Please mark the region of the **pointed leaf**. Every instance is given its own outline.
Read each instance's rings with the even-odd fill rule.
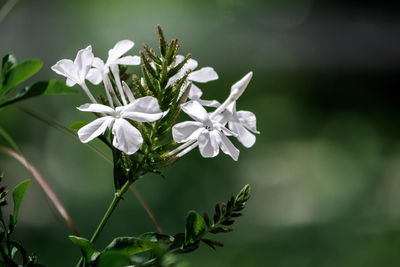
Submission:
[[[26,180],[17,185],[13,190],[12,195],[14,203],[14,209],[12,219],[12,224],[15,226],[17,222],[17,218],[18,216],[19,210],[22,200],[24,197],[28,189],[30,182],[29,178],[28,180]]]
[[[83,256],[86,260],[87,262],[91,262],[94,261],[99,254],[99,252],[95,250],[94,245],[88,240],[84,238],[71,235],[70,234],[69,238],[72,242],[80,248]]]
[[[139,238],[133,237],[118,237],[113,240],[105,249],[105,251],[110,251],[110,250],[123,252],[127,255],[132,255],[150,250],[153,248],[152,243],[151,241],[143,240]]]
[[[14,87],[27,79],[37,72],[41,68],[43,63],[39,60],[35,59],[25,61],[15,65],[4,74],[2,81],[2,88],[0,92],[0,96],[4,95],[7,93]]]
[[[13,54],[7,54],[2,58],[1,67],[0,84],[0,89],[3,83],[2,82],[3,78],[9,70],[17,64],[17,61]]]
[[[188,212],[186,219],[185,240],[185,244],[193,244],[198,242],[202,234],[206,231],[207,227],[205,222],[202,216],[195,211],[192,210]]]
[[[76,93],[77,91],[75,88],[66,86],[64,83],[56,80],[51,80],[49,81],[45,81],[37,82],[30,86],[26,87],[17,94],[16,96],[8,98],[0,98],[0,108],[14,103],[25,99],[41,95],[62,94],[72,93]]]
[[[101,267],[120,267],[133,266],[129,255],[121,251],[117,251],[111,250],[109,251],[105,251],[100,254],[96,259],[95,264],[90,266]]]

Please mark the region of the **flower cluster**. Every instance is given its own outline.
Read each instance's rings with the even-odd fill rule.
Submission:
[[[199,63],[189,55],[185,56],[177,54],[178,46],[176,38],[167,46],[162,33],[159,32],[161,56],[157,56],[153,50],[144,45],[148,58],[142,50],[139,56],[124,56],[135,44],[129,40],[118,41],[113,48],[109,50],[106,62],[93,55],[91,45],[78,52],[74,61],[67,59],[60,60],[52,68],[56,73],[67,77],[66,84],[70,86],[79,85],[87,95],[92,102],[78,107],[79,111],[95,113],[98,118],[79,129],[78,135],[81,142],[86,143],[104,134],[109,129],[112,136],[112,145],[117,149],[129,155],[144,151],[148,154],[157,151],[161,157],[181,157],[194,148],[198,146],[202,157],[214,157],[218,154],[220,149],[226,154],[230,155],[234,160],[238,159],[239,151],[227,137],[231,136],[235,137],[246,147],[251,147],[255,142],[255,133],[259,133],[256,129],[256,116],[250,111],[236,111],[236,102],[246,88],[252,77],[252,71],[231,87],[230,96],[221,104],[215,100],[202,100],[203,91],[193,83],[204,83],[218,79],[218,75],[212,67],[204,67],[195,71]],[[96,99],[90,91],[86,84],[86,80],[95,85],[102,83],[104,87],[106,98],[100,96]],[[126,66],[140,65],[143,77],[139,79],[136,75],[132,76],[126,73]],[[175,123],[181,109],[194,120]],[[163,144],[156,145],[166,133],[171,132],[173,140]],[[216,109],[212,112],[208,112],[205,107]],[[160,148],[169,147],[166,151]],[[143,150],[143,146],[150,147]]]

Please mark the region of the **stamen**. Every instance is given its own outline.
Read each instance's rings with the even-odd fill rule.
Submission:
[[[182,157],[183,156],[198,146],[198,142],[193,143],[191,146],[188,147],[184,150],[175,156],[180,157]]]
[[[180,146],[168,153],[168,156],[171,156],[186,148],[188,146],[194,143],[197,140],[191,140],[187,142]]]

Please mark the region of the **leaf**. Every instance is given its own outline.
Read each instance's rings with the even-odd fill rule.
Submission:
[[[133,237],[120,237],[116,238],[106,247],[104,251],[116,250],[117,251],[123,252],[127,255],[132,255],[150,250],[153,248],[152,243],[151,241],[145,240],[139,238]]]
[[[221,217],[221,212],[219,204],[216,204],[215,208],[214,219],[213,217],[215,225],[217,222],[218,224],[218,222]]]
[[[86,260],[87,262],[91,262],[95,260],[100,253],[101,252],[96,251],[93,244],[88,240],[84,238],[71,235],[70,234],[69,238],[72,242],[80,248],[83,256]]]
[[[28,60],[15,65],[9,69],[5,73],[2,78],[2,87],[0,92],[0,96],[4,95],[7,93],[14,87],[27,79],[37,72],[42,66],[42,61],[35,59],[31,59],[33,60]]]
[[[0,88],[2,87],[3,81],[2,83],[3,78],[9,70],[17,64],[17,61],[13,54],[6,54],[2,59],[1,67]]]
[[[106,251],[99,255],[96,260],[93,266],[98,267],[125,267],[132,264],[132,261],[131,261],[129,256],[123,252],[119,251],[109,250],[111,251]]]
[[[206,224],[202,216],[195,211],[192,210],[188,212],[186,219],[185,240],[185,244],[193,244],[198,242],[201,236],[206,230]]]
[[[88,124],[88,122],[84,121],[79,121],[72,123],[69,127],[69,129],[77,131],[78,130],[84,126]]]
[[[28,180],[26,180],[17,185],[13,190],[12,195],[14,203],[14,209],[12,219],[12,225],[16,225],[20,206],[23,199],[28,189],[30,182],[29,178]]]
[[[72,93],[76,93],[77,91],[75,88],[66,86],[64,83],[56,80],[52,80],[46,81],[37,82],[30,86],[26,87],[19,92],[16,96],[8,98],[0,98],[0,108],[28,98],[42,95],[63,94]]]
[[[215,246],[223,247],[224,245],[221,243],[220,242],[208,239],[202,239],[201,241],[203,242],[209,246],[213,249],[216,250]]]

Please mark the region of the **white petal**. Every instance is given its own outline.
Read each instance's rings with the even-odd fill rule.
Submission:
[[[195,120],[202,122],[207,122],[205,121],[209,120],[209,116],[207,112],[204,108],[199,102],[195,101],[190,101],[181,105],[182,110],[192,118]]]
[[[160,109],[158,102],[156,98],[149,96],[136,99],[130,104],[123,107],[121,113],[121,117],[131,119],[140,122],[149,122],[154,121],[160,119],[163,115]]]
[[[126,56],[121,58],[120,58],[114,61],[114,64],[125,65],[139,65],[141,61],[140,57],[138,56]]]
[[[248,148],[254,145],[256,138],[254,134],[253,134],[244,127],[241,123],[233,122],[229,122],[229,129],[238,134],[237,138],[244,146]]]
[[[259,134],[259,131],[257,131],[256,126],[256,118],[255,114],[249,111],[238,111],[237,114],[239,120],[245,127],[249,129],[255,133]]]
[[[216,100],[208,100],[198,99],[194,99],[197,101],[203,106],[212,107],[216,108],[220,106],[221,104]]]
[[[110,107],[105,105],[99,104],[85,104],[80,106],[77,109],[84,112],[104,113],[107,114],[113,114],[116,112]]]
[[[199,70],[195,71],[194,71],[188,75],[188,80],[192,80],[191,81],[203,83],[211,81],[216,80],[218,79],[218,75],[212,67],[204,67]]]
[[[123,119],[116,119],[113,126],[112,131],[114,137],[113,142],[113,146],[129,155],[133,154],[139,149],[143,142],[143,139],[139,131],[127,121]]]
[[[219,148],[217,140],[217,135],[212,131],[205,130],[199,135],[198,140],[199,149],[201,154],[204,158],[208,158],[217,156],[219,152]]]
[[[85,78],[92,65],[94,58],[94,56],[92,52],[92,48],[90,45],[84,49],[79,50],[75,59],[74,63],[77,67],[78,68],[79,76],[80,81],[84,81]]]
[[[90,81],[93,84],[98,85],[102,80],[102,73],[97,69],[91,68],[93,69],[90,69],[86,77],[86,79]]]
[[[192,83],[190,91],[188,96],[190,99],[199,98],[201,97],[203,93],[200,88],[196,86],[196,85]]]
[[[198,64],[199,63],[195,60],[191,58],[190,59],[189,58],[187,62],[184,66],[185,70],[186,73],[189,70],[193,70],[197,68]]]
[[[134,46],[134,42],[133,42],[129,40],[122,40],[118,42],[117,42],[113,48],[109,50],[108,54],[109,58],[107,60],[107,64],[112,64],[112,62],[120,57],[128,51]]]
[[[100,70],[100,71],[104,71],[105,65],[103,60],[97,57],[96,56],[93,60],[92,66]]]
[[[131,90],[128,85],[127,85],[125,81],[122,81],[122,84],[124,91],[128,98],[130,102],[136,101],[135,100],[134,96]]]
[[[184,121],[173,126],[172,131],[173,140],[179,143],[183,143],[188,141],[197,139],[200,132],[204,129],[203,125],[204,124],[200,122],[188,121]]]
[[[252,77],[253,73],[251,72],[250,72],[247,74],[240,80],[234,84],[233,84],[231,88],[231,92],[230,96],[236,101],[242,94],[246,88],[250,81]]]
[[[78,135],[81,142],[86,143],[90,141],[104,133],[107,128],[110,127],[114,120],[114,118],[109,116],[105,116],[107,117],[102,117],[97,119],[90,123],[84,126],[78,130]]]
[[[50,68],[58,74],[68,78],[74,82],[76,83],[80,83],[79,75],[77,66],[72,62],[72,60],[67,59],[63,59],[59,61],[54,65]]]
[[[182,55],[177,55],[176,58],[175,62],[175,66],[179,64],[183,61],[185,57]]]
[[[70,79],[68,78],[67,77],[66,84],[67,86],[71,87],[75,85],[76,83]]]
[[[232,143],[223,133],[219,132],[218,133],[218,142],[221,149],[225,154],[230,155],[236,162],[238,159],[240,151],[232,144]]]
[[[129,112],[136,112],[153,113],[157,113],[161,112],[159,106],[157,99],[151,96],[145,96],[147,97],[142,97],[137,99],[132,103],[124,107],[124,111]]]

